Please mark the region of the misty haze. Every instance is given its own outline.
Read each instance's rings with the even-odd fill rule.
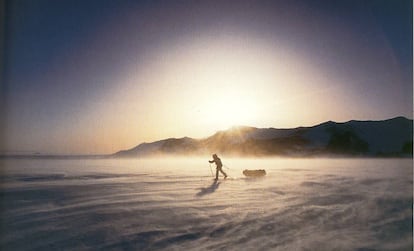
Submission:
[[[413,0],[217,0],[148,0],[0,0],[0,250],[14,251],[45,250],[236,250],[289,250],[332,251],[413,250]]]
[[[2,208],[1,221],[3,226],[0,244],[1,250],[155,250],[339,250],[412,250],[412,195],[413,183],[412,159],[244,159],[221,156],[228,178],[219,177],[218,181],[213,180],[214,167],[207,162],[210,156],[204,158],[146,159],[81,159],[77,160],[41,159],[16,159],[2,160]],[[266,169],[267,175],[261,178],[247,178],[242,175],[242,169]]]

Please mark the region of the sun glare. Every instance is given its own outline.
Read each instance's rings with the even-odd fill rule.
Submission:
[[[143,131],[155,131],[156,135],[146,134],[149,140],[153,138],[189,136],[200,137],[234,126],[264,126],[273,124],[276,118],[279,124],[288,123],[300,116],[306,116],[302,103],[304,99],[294,99],[304,93],[309,93],[309,85],[303,85],[310,82],[314,83],[313,88],[318,88],[319,83],[327,82],[308,64],[298,55],[288,50],[282,50],[285,47],[266,44],[259,40],[235,37],[218,39],[204,38],[183,40],[175,46],[170,46],[161,49],[148,60],[132,71],[129,77],[119,82],[127,82],[124,87],[116,91],[118,98],[110,97],[120,101],[122,108],[117,109],[122,112],[134,110],[136,116],[132,117],[125,115],[128,124]],[[314,112],[321,110],[314,105]],[[145,102],[145,106],[139,105]]]
[[[204,123],[208,125],[215,126],[219,128],[227,128],[236,125],[251,125],[254,121],[255,114],[257,114],[257,100],[253,100],[249,97],[236,89],[232,90],[224,90],[219,93],[213,98],[208,100],[203,106],[202,110],[205,114],[204,119]]]

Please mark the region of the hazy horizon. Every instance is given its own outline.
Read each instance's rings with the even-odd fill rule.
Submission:
[[[4,139],[0,146],[0,152],[22,151],[70,155],[79,154],[108,154],[135,146],[140,143],[180,137],[202,138],[235,125],[243,125],[264,128],[291,128],[301,126],[311,126],[331,120],[341,122],[352,120],[382,120],[402,116],[412,119],[413,113],[412,57],[413,31],[412,1],[360,1],[356,0],[318,1],[179,1],[54,1],[50,0],[28,1],[4,1],[5,16],[5,65],[1,91],[3,119],[2,128]]]
[[[128,150],[142,144],[153,143],[169,139],[176,139],[189,138],[197,140],[203,140],[208,138],[212,136],[217,133],[229,130],[231,130],[243,127],[248,127],[252,128],[263,129],[263,128],[256,127],[247,125],[237,125],[221,130],[215,132],[215,133],[205,136],[206,137],[195,138],[185,135],[181,137],[170,137],[147,142],[139,142],[130,147],[119,149],[114,152],[106,153],[94,153],[90,154],[80,153],[61,153],[47,152],[18,150],[16,151],[0,152],[0,156],[14,155],[19,156],[38,157],[47,156],[82,156],[109,156],[119,151]],[[153,158],[162,157],[173,158],[175,157],[180,158],[184,156],[195,157],[202,157],[209,156],[210,152],[203,153],[181,154],[170,153],[166,153],[152,154],[148,156],[125,157],[128,158]],[[307,158],[303,156],[281,155],[250,155],[246,156],[242,153],[237,154],[233,154],[227,155],[227,157],[234,158],[250,158],[254,157],[265,158]],[[315,157],[320,158],[336,158],[347,157],[346,155],[342,155],[322,154],[323,155],[309,156],[307,157],[311,158]],[[291,128],[279,128],[269,127],[264,129],[279,129],[277,130],[294,129],[299,128],[304,126],[296,126]],[[308,126],[310,127],[316,126],[327,122],[329,121],[326,121],[313,125]],[[332,121],[335,123],[341,123],[348,122],[350,121],[339,122],[341,121]],[[402,117],[410,120],[414,120],[411,118]],[[363,121],[373,121],[371,120],[360,120]],[[398,118],[403,116],[398,116]]]

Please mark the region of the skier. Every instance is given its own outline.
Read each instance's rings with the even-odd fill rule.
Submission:
[[[215,180],[218,180],[219,171],[224,175],[224,179],[228,178],[227,177],[227,175],[222,169],[222,165],[223,167],[221,160],[217,155],[218,154],[214,154],[212,155],[213,159],[214,160],[209,161],[209,163],[215,163],[216,165],[216,176]]]

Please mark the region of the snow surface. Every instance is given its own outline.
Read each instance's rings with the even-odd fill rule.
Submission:
[[[221,156],[230,179],[213,182],[207,158],[133,160],[129,159],[87,160],[56,160],[35,159],[1,160],[1,225],[0,250],[412,250],[413,233],[412,228],[413,180],[412,159],[231,159]],[[242,176],[242,169],[266,169],[267,174],[264,178],[250,179]]]

